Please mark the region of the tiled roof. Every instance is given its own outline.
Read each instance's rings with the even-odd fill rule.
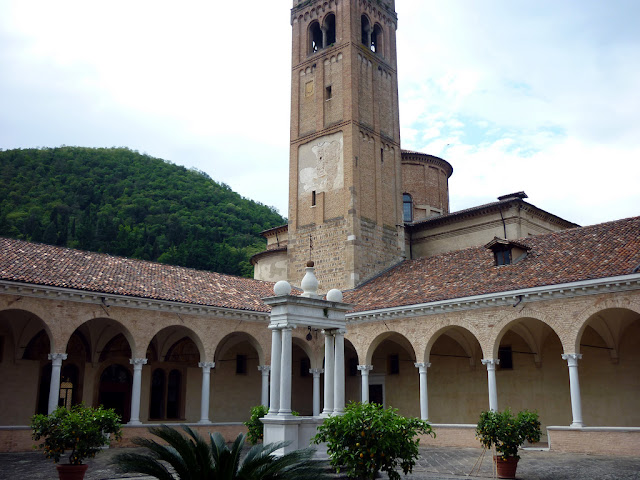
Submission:
[[[487,210],[497,209],[498,207],[512,203],[517,203],[526,207],[542,213],[556,219],[556,222],[563,225],[567,228],[574,227],[578,227],[579,225],[552,214],[518,198],[510,197],[505,199],[476,206],[442,215],[435,216],[406,225],[410,230],[420,230],[426,227],[444,222],[456,220],[461,217],[477,215]]]
[[[629,274],[640,265],[640,216],[602,224],[529,237],[518,241],[531,248],[526,258],[516,264],[496,267],[491,249],[476,247],[415,260],[406,261],[352,291],[345,292],[345,301],[356,305],[355,312],[430,302],[463,297]],[[10,239],[0,238],[0,279],[40,285],[192,304],[262,312],[271,310],[260,299],[273,295],[273,283],[180,267]]]
[[[0,279],[56,287],[60,287],[87,291],[226,308],[264,312],[271,311],[260,299],[273,295],[273,283],[168,265],[22,241],[0,237]]]
[[[597,225],[566,230],[559,232],[520,239],[519,242],[531,248],[526,258],[514,264],[496,267],[492,251],[482,246],[404,262],[352,291],[345,292],[345,302],[356,304],[355,311],[363,311],[417,304],[478,295],[631,274],[640,263],[640,216]]]

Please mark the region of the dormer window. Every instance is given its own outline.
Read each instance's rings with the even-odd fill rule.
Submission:
[[[530,248],[527,246],[518,242],[494,237],[495,238],[484,247],[492,250],[496,266],[503,266],[517,263],[525,258]]]

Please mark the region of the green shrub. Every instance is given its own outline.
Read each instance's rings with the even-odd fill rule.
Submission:
[[[518,454],[518,449],[526,441],[534,443],[540,441],[541,431],[541,426],[537,412],[533,412],[526,410],[520,411],[515,417],[508,408],[504,412],[487,411],[483,411],[480,416],[476,430],[476,435],[485,447],[490,448],[495,445],[497,453],[504,458],[509,457],[513,457],[520,458]]]
[[[348,477],[366,480],[375,478],[379,471],[387,472],[390,480],[399,480],[401,475],[395,470],[400,466],[405,475],[411,472],[417,458],[419,441],[415,436],[423,434],[435,435],[429,423],[416,418],[407,418],[397,414],[397,409],[385,409],[379,404],[354,402],[347,406],[344,415],[330,417],[318,429],[318,433],[314,439],[315,443],[326,442],[331,463],[339,474],[343,467]]]
[[[263,405],[258,405],[251,408],[251,412],[250,419],[243,424],[248,428],[247,438],[252,445],[254,445],[263,440],[264,426],[260,419],[261,418],[268,414],[269,408]],[[300,414],[296,411],[292,411],[292,415],[297,416]]]
[[[116,440],[121,439],[121,432],[120,417],[111,409],[105,409],[101,406],[97,408],[87,407],[83,405],[75,405],[68,410],[63,407],[59,407],[49,415],[40,414],[32,417],[31,427],[33,431],[32,438],[37,441],[44,437],[44,442],[38,445],[44,452],[47,458],[52,458],[56,464],[62,455],[69,449],[69,463],[75,465],[82,464],[83,459],[92,458],[99,452],[102,446],[109,445],[110,441],[106,434],[113,434]]]
[[[259,405],[251,408],[251,412],[250,419],[243,424],[248,428],[247,438],[252,445],[256,444],[263,439],[263,434],[264,428],[263,424],[259,419],[263,417],[268,413],[268,407],[263,405]]]

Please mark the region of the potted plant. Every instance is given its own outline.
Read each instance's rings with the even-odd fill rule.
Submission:
[[[31,425],[32,431],[32,438],[36,440],[45,439],[37,447],[42,448],[47,458],[51,458],[57,464],[67,451],[69,464],[56,465],[60,480],[82,480],[88,467],[82,460],[89,458],[93,458],[103,446],[110,444],[109,433],[118,441],[121,437],[121,430],[120,417],[111,409],[85,407],[84,405],[75,405],[68,410],[63,407],[59,407],[49,415],[40,414],[32,417]]]
[[[488,448],[495,446],[496,454],[494,458],[499,478],[514,478],[519,458],[518,449],[526,440],[532,443],[540,441],[541,432],[540,423],[537,412],[533,412],[526,410],[521,411],[515,416],[507,408],[504,412],[488,411],[482,412],[476,428],[476,435],[484,446]]]

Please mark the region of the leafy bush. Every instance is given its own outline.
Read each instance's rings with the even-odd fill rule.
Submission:
[[[135,438],[133,442],[148,449],[151,453],[119,453],[113,458],[120,471],[130,473],[141,473],[162,480],[189,480],[212,479],[239,480],[321,480],[327,478],[322,463],[312,460],[315,451],[310,448],[294,451],[281,456],[275,456],[274,452],[287,444],[285,442],[253,446],[240,462],[245,436],[240,434],[230,448],[220,433],[210,434],[209,444],[193,430],[186,425],[182,427],[189,437],[185,437],[177,430],[163,424],[161,427],[149,428],[150,432],[163,440],[166,445],[144,438]]]
[[[248,427],[248,432],[247,437],[250,443],[254,445],[263,440],[264,430],[264,426],[260,419],[261,418],[268,414],[269,408],[263,405],[259,405],[251,408],[251,412],[250,419],[243,424]],[[292,415],[299,416],[298,412],[292,410]]]
[[[391,480],[399,480],[400,476],[396,469],[401,467],[405,475],[411,472],[417,458],[419,441],[416,437],[419,434],[435,435],[429,423],[416,418],[407,418],[397,414],[397,409],[385,409],[379,404],[354,402],[347,405],[344,415],[330,417],[318,429],[318,433],[314,439],[315,443],[326,442],[331,463],[339,474],[343,466],[348,478],[367,479],[374,479],[380,470],[386,472]]]
[[[251,408],[251,414],[250,419],[246,422],[244,422],[244,425],[247,426],[248,430],[247,438],[252,445],[256,444],[263,439],[263,434],[264,428],[263,424],[259,419],[263,417],[268,413],[268,407],[263,405],[259,405]]]
[[[515,417],[508,408],[504,412],[487,411],[483,411],[478,422],[476,430],[476,435],[485,447],[490,448],[495,445],[497,453],[505,459],[507,457],[513,457],[520,458],[518,454],[518,449],[526,441],[533,443],[540,441],[541,431],[541,426],[537,412],[533,412],[526,410],[520,411]]]
[[[43,449],[47,458],[52,458],[57,464],[66,450],[70,450],[69,463],[73,465],[80,465],[85,458],[93,458],[100,450],[102,446],[109,445],[110,441],[106,434],[113,434],[116,440],[121,439],[121,429],[120,418],[113,409],[105,409],[101,406],[97,408],[87,407],[83,405],[77,405],[68,410],[61,406],[49,415],[40,414],[32,417],[31,427],[33,431],[31,437],[35,440],[45,439],[38,447]]]

